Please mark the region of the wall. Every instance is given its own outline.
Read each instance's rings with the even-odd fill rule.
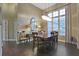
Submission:
[[[3,46],[2,41],[2,20],[1,9],[1,4],[0,7],[0,56],[2,56],[2,44]]]
[[[42,19],[41,18],[42,10],[41,10],[38,8],[29,3],[24,4],[22,3],[23,4],[18,4],[17,7],[17,20],[15,20],[16,23],[15,28],[15,32],[18,32],[18,30],[21,30],[17,27],[21,24],[30,24],[30,19],[31,21],[32,17],[35,17],[37,24],[37,25],[41,25]],[[27,31],[25,32],[30,33],[31,28],[25,30]],[[17,40],[16,36],[18,36],[16,34],[18,33],[15,33],[15,37]]]
[[[77,4],[71,4],[70,6],[71,10],[70,8],[71,17],[70,15],[71,23],[71,37],[73,37],[74,41],[73,43],[77,44],[76,43],[77,39],[78,40],[77,36],[79,36],[77,34],[78,30],[77,19],[78,21],[77,17],[78,13],[77,15]]]
[[[1,5],[0,3],[0,5],[0,26],[2,23],[2,15],[1,8],[2,10]]]
[[[31,18],[34,17],[35,17],[37,21],[37,25],[43,26],[42,25],[42,19],[41,18],[42,10],[41,10],[38,8],[28,3],[24,4],[8,3],[6,4],[1,4],[2,10],[3,19],[8,21],[8,26],[6,28],[8,27],[9,28],[4,31],[6,31],[6,35],[8,35],[8,40],[5,41],[16,41],[17,37],[16,39],[17,33],[17,25],[18,27],[17,23],[20,17],[19,15],[25,15],[26,19],[26,20],[23,21],[27,24],[28,23],[30,23]],[[22,22],[21,21],[21,23],[22,23]]]
[[[5,34],[8,35],[8,40],[5,41],[15,41],[14,36],[14,20],[16,20],[16,4],[12,4],[8,3],[10,4],[6,3],[8,4],[2,4],[2,11],[3,19],[8,22],[8,24],[5,31],[9,32]],[[7,28],[8,28],[8,29],[7,30]]]
[[[77,47],[79,50],[79,4],[77,4]]]
[[[42,10],[41,10],[38,8],[28,3],[26,4],[18,4],[17,9],[17,16],[20,15],[25,15],[26,19],[27,21],[28,19],[29,24],[32,17],[35,17],[35,20],[36,18],[38,25],[41,20],[41,16]]]

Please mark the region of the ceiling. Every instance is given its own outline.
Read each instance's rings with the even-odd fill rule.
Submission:
[[[56,4],[57,3],[33,3],[31,4],[41,9],[42,10],[46,9],[47,8]]]

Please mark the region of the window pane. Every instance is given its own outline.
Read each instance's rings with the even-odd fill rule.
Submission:
[[[31,21],[32,31],[36,31],[36,23],[35,19],[32,19]]]
[[[58,16],[58,11],[54,11],[56,12],[53,12],[53,17],[54,17]]]
[[[58,31],[58,18],[54,18],[53,21],[53,29],[54,31]]]
[[[35,22],[35,19],[32,19],[32,22]]]
[[[60,11],[60,15],[65,15],[65,9],[61,9]]]
[[[60,33],[58,34],[62,35],[65,35],[65,16],[61,16],[60,19]]]
[[[48,37],[49,37],[52,35],[50,34],[52,30],[52,21],[48,21]]]
[[[49,13],[48,16],[51,17],[52,17],[52,14],[54,13]]]

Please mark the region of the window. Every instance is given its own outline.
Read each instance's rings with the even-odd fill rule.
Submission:
[[[49,37],[52,35],[50,34],[52,30],[52,21],[48,21],[48,37]]]
[[[54,14],[50,13],[48,15],[49,17],[53,17],[51,16]]]
[[[61,9],[59,12],[59,16],[61,16],[59,18],[60,22],[59,20],[60,24],[59,27],[60,25],[60,28],[59,35],[64,36],[65,36],[65,9]]]
[[[53,12],[53,31],[58,31],[58,11],[54,11],[56,12]]]
[[[65,15],[65,9],[61,9],[60,11],[60,15]]]
[[[57,18],[53,18],[53,29],[54,31],[58,31],[58,16]]]
[[[53,17],[54,17],[58,16],[58,11],[54,11],[56,12],[53,12]]]
[[[61,16],[60,19],[60,30],[59,35],[63,35],[64,37],[65,33],[65,16]]]
[[[32,18],[31,21],[31,28],[32,32],[35,31],[36,31],[36,22],[35,18]]]
[[[53,12],[49,13],[48,12],[48,16],[52,18],[52,22],[54,23],[48,22],[48,36],[50,36],[50,31],[52,31],[51,29],[53,28],[53,31],[57,31],[58,31],[60,36],[65,36],[65,8],[59,10],[57,10]],[[52,25],[54,26],[51,26]]]
[[[53,31],[58,31],[60,36],[65,36],[65,8],[63,9],[61,9],[57,11],[53,12]]]

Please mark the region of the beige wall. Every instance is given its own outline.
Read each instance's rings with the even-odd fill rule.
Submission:
[[[23,4],[18,4],[17,7],[17,20],[15,20],[16,24],[15,26],[17,27],[17,28],[15,28],[16,33],[17,31],[21,29],[18,28],[19,25],[20,24],[30,24],[30,20],[34,17],[36,20],[37,25],[41,25],[42,19],[41,18],[42,10],[41,10],[38,8],[29,3],[24,4],[22,3]],[[26,31],[26,33],[30,33],[31,29],[31,26],[29,29],[25,29]],[[24,16],[24,20],[21,20],[22,16],[23,14]],[[15,38],[16,36],[16,35],[15,33]],[[18,23],[18,24],[17,25],[17,23]]]
[[[77,4],[77,46],[79,50],[79,4]]]
[[[18,4],[17,9],[17,16],[18,14],[22,14],[26,15],[27,19],[29,20],[33,17],[37,18],[35,19],[39,21],[41,20],[41,16],[42,10],[41,10],[38,8],[28,3],[26,4]]]
[[[72,36],[77,40],[77,47],[79,50],[79,4],[71,4],[71,27],[72,31],[71,29]]]
[[[17,25],[18,15],[22,14],[23,16],[23,13],[26,17],[26,22],[27,24],[27,20],[30,24],[30,19],[33,17],[35,17],[37,21],[37,25],[38,23],[40,26],[41,16],[42,10],[41,10],[38,8],[32,5],[27,3],[28,4],[2,4],[2,11],[4,19],[8,20],[8,37],[10,41],[13,40],[11,41],[15,41],[16,35]]]
[[[5,35],[8,35],[8,40],[11,41],[15,41],[16,39],[17,34],[16,36],[17,29],[17,25],[18,15],[25,15],[26,17],[26,24],[29,23],[30,23],[31,18],[34,17],[35,17],[35,18],[37,21],[37,25],[41,25],[42,27],[42,19],[41,18],[42,10],[41,10],[38,8],[28,3],[26,4],[1,4],[2,10],[2,14],[4,19],[8,21],[8,31],[7,29],[8,33]],[[27,23],[27,21],[28,21],[28,22]]]
[[[41,10],[38,8],[28,3],[26,4],[18,4],[17,9],[17,16],[18,22],[21,17],[18,15],[24,15],[26,19],[24,20],[26,24],[30,24],[30,20],[34,17],[36,19],[37,25],[40,25],[41,18],[42,10]]]
[[[8,35],[8,40],[12,41],[10,40],[15,41],[14,38],[14,20],[16,20],[16,4],[10,4],[6,3],[8,4],[2,4],[2,11],[3,19],[8,21],[8,30],[6,30],[8,33],[4,35]],[[6,28],[7,28],[7,27],[6,26]]]
[[[66,12],[67,10],[68,12],[67,16],[68,14],[67,20],[69,24],[68,25],[69,28],[67,29],[69,30],[68,33],[69,40],[68,40],[70,44],[71,42],[71,38],[72,36],[74,41],[73,44],[78,44],[78,38],[79,40],[78,36],[77,32],[78,34],[78,13],[77,4],[75,2],[74,4],[70,4],[66,6],[67,8]],[[70,36],[70,37],[69,38],[69,36]]]
[[[71,7],[70,11],[71,9],[70,13],[71,11],[71,17],[70,15],[71,19],[70,17],[71,21],[71,37],[72,37],[77,40],[79,40],[77,38],[78,34],[77,36],[78,29],[77,22],[78,19],[77,18],[78,13],[77,15],[77,4],[71,4],[70,9]]]

